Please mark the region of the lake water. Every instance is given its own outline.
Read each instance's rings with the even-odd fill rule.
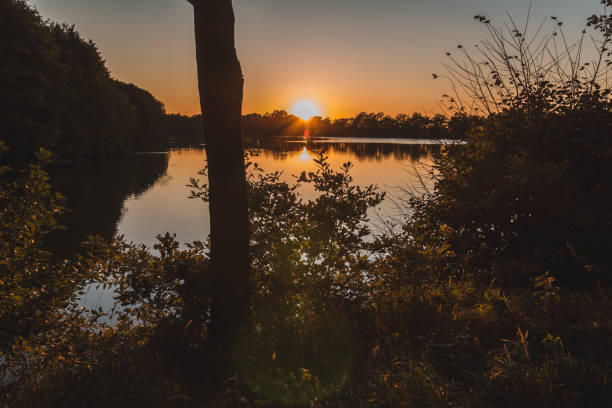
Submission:
[[[125,240],[152,246],[158,233],[173,232],[181,243],[206,239],[209,232],[208,206],[199,200],[189,199],[190,190],[186,185],[205,166],[206,154],[203,147],[174,149],[164,152],[145,152],[102,163],[72,166],[54,170],[51,175],[55,188],[67,197],[70,212],[61,220],[68,230],[55,234],[50,241],[52,249],[63,257],[79,251],[80,243],[89,235],[101,235],[108,239],[117,234],[124,235]],[[349,160],[355,165],[351,174],[358,185],[374,184],[387,193],[389,198],[371,215],[373,227],[379,222],[399,215],[396,197],[401,196],[400,187],[422,191],[420,176],[427,180],[432,154],[441,148],[441,141],[382,139],[314,139],[307,143],[302,139],[280,138],[266,138],[246,145],[255,155],[254,159],[264,171],[283,171],[283,180],[290,181],[302,172],[316,169],[313,158],[317,151],[325,148],[331,165],[336,169]],[[301,191],[306,199],[314,198],[314,192],[305,189]]]
[[[208,205],[199,200],[189,199],[190,190],[187,186],[191,177],[198,177],[197,172],[205,166],[206,152],[202,147],[175,149],[164,152],[145,152],[102,163],[73,166],[54,170],[51,175],[55,188],[66,196],[71,212],[61,220],[68,230],[56,233],[49,241],[51,249],[60,256],[67,256],[79,251],[81,242],[89,235],[101,235],[108,239],[118,234],[123,235],[126,240],[151,246],[156,242],[155,235],[167,232],[175,233],[180,243],[206,240],[209,233]],[[246,145],[255,156],[253,160],[265,171],[283,171],[283,180],[290,181],[302,172],[316,169],[313,158],[318,150],[325,149],[332,167],[337,169],[348,160],[354,164],[352,175],[358,185],[375,184],[389,196],[379,207],[370,213],[372,229],[382,228],[383,223],[401,214],[396,201],[402,196],[400,188],[422,191],[421,179],[427,181],[427,172],[431,169],[432,154],[441,148],[440,141],[430,141],[363,139],[330,139],[310,140],[283,138],[265,138]],[[92,298],[85,303],[96,306],[109,294],[92,293]],[[314,199],[314,192],[306,188],[301,191],[305,199]]]

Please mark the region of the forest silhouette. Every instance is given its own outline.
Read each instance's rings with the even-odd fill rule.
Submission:
[[[283,110],[277,110],[271,113],[261,114],[254,113],[244,115],[242,119],[243,135],[247,138],[256,138],[278,136],[341,137],[398,138],[421,139],[463,139],[470,124],[480,119],[476,116],[470,116],[459,113],[450,117],[440,114],[430,117],[415,112],[411,115],[399,114],[393,117],[382,113],[369,113],[363,112],[351,118],[339,118],[335,119],[318,117],[313,117],[306,121]],[[200,115],[189,116],[175,115],[167,115],[167,125],[168,133],[179,140],[184,140],[194,142],[201,140],[202,128]]]
[[[588,18],[577,41],[569,41],[559,17],[521,24],[511,18],[497,25],[485,16],[474,16],[489,35],[473,52],[459,45],[433,80],[450,80],[446,104],[454,116],[360,114],[353,118],[330,120],[316,117],[306,122],[286,112],[242,115],[243,77],[235,46],[232,0],[192,0],[202,116],[165,115],[163,105],[145,90],[113,80],[94,44],[83,40],[73,27],[47,22],[24,0],[0,0],[0,266],[0,405],[14,407],[449,407],[609,407],[612,403],[609,379],[612,375],[612,207],[612,91],[608,82],[612,41],[612,0],[602,0],[603,11]],[[209,205],[211,225],[209,240],[181,245],[170,231],[159,235],[153,248],[112,237],[124,197],[145,190],[168,170],[166,154],[143,156],[150,171],[142,174],[134,158],[107,166],[99,159],[171,140],[205,142],[207,163],[189,182],[185,192]],[[327,147],[371,161],[388,154],[406,158],[431,157],[433,185],[395,197],[405,214],[385,231],[372,232],[368,217],[387,197],[375,187],[355,183],[352,162],[336,168],[315,141],[300,138],[300,144],[276,136],[303,136],[306,130],[314,136],[447,138],[462,141],[442,146],[332,143]],[[314,167],[286,182],[280,171],[264,172],[251,151],[263,148],[280,155],[310,148]],[[87,308],[80,301],[91,287],[112,291],[114,303],[110,310]],[[97,218],[101,207],[109,220],[95,219],[62,232],[61,222],[72,217]],[[62,169],[89,169],[61,178]],[[317,193],[311,199],[302,195],[305,186]],[[98,233],[79,245],[83,234]]]
[[[153,144],[161,139],[159,128],[164,118],[165,112],[162,104],[149,93],[131,84],[126,84],[112,78],[95,44],[82,38],[73,26],[44,21],[40,15],[24,1],[2,1],[0,8],[2,63],[0,106],[3,113],[0,120],[4,140],[11,149],[6,159],[19,165],[34,160],[34,154],[41,146],[54,152],[56,163],[89,160],[125,151],[136,145]]]

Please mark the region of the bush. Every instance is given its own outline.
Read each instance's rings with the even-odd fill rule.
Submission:
[[[612,102],[609,85],[605,80],[610,64],[606,58],[611,40],[609,29],[602,21],[609,21],[608,15],[590,18],[589,25],[594,26],[593,50],[586,50],[582,38],[574,45],[568,45],[560,22],[554,17],[552,33],[530,36],[527,28],[519,30],[513,21],[506,25],[508,31],[496,27],[483,16],[475,16],[487,27],[491,39],[480,44],[474,57],[460,46],[463,58],[450,56],[449,78],[457,82],[456,94],[451,103],[464,110],[471,106],[489,114],[484,121],[473,125],[466,145],[453,146],[440,156],[436,164],[437,182],[434,194],[425,201],[414,200],[417,217],[440,242],[446,242],[458,255],[457,270],[482,275],[485,280],[494,277],[509,285],[527,284],[529,279],[550,269],[568,284],[604,278],[608,279],[611,248],[607,237],[612,226],[608,204],[612,190],[610,179],[601,176],[611,171],[612,147],[609,138],[612,133]],[[449,232],[442,237],[434,229],[447,228]],[[594,55],[594,61],[584,62],[582,55]]]

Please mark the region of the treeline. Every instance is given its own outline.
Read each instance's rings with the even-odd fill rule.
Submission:
[[[362,112],[353,117],[336,119],[313,117],[305,124],[305,128],[309,130],[310,134],[316,136],[351,137],[395,138],[430,139],[463,139],[470,124],[476,118],[458,113],[450,118],[440,113],[430,117],[416,112],[412,114],[399,114],[395,116],[387,115],[381,112],[377,113],[370,113]]]
[[[269,136],[301,136],[307,133],[311,136],[332,137],[404,138],[421,139],[463,139],[471,125],[479,121],[479,117],[462,114],[456,114],[450,118],[441,114],[437,114],[431,117],[417,113],[409,114],[399,114],[393,117],[382,113],[360,113],[354,117],[334,119],[330,118],[314,117],[306,122],[300,118],[283,110],[276,110],[271,113],[262,114],[252,113],[243,116],[243,128],[244,136],[248,138],[255,138]],[[178,140],[201,141],[202,125],[200,116],[167,115],[166,132]]]
[[[74,27],[44,20],[25,0],[1,0],[0,5],[0,109],[0,139],[5,141],[11,150],[6,159],[13,163],[31,162],[35,153],[41,146],[52,151],[56,162],[68,162],[92,159],[127,150],[145,144],[156,142],[163,138],[160,127],[165,115],[164,105],[148,92],[134,85],[121,82],[112,78],[95,44],[91,41],[84,40]]]

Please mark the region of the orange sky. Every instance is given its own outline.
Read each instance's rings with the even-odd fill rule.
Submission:
[[[473,15],[484,14],[500,21],[506,9],[521,21],[531,0],[234,0],[237,19],[237,46],[245,77],[245,111],[262,113],[276,109],[287,109],[298,99],[313,99],[320,105],[324,115],[334,117],[351,116],[362,111],[385,112],[391,114],[416,111],[427,113],[438,111],[437,99],[447,90],[447,83],[432,80],[431,73],[440,71],[445,51],[454,49],[458,44],[473,45],[486,34],[482,26],[474,22]],[[147,89],[164,102],[169,113],[195,114],[199,112],[191,6],[184,0],[31,0],[43,16],[76,25],[77,30],[97,43],[114,76]],[[535,0],[534,5],[535,19],[556,14],[564,19],[568,32],[576,32],[589,15],[599,9],[599,0]]]

